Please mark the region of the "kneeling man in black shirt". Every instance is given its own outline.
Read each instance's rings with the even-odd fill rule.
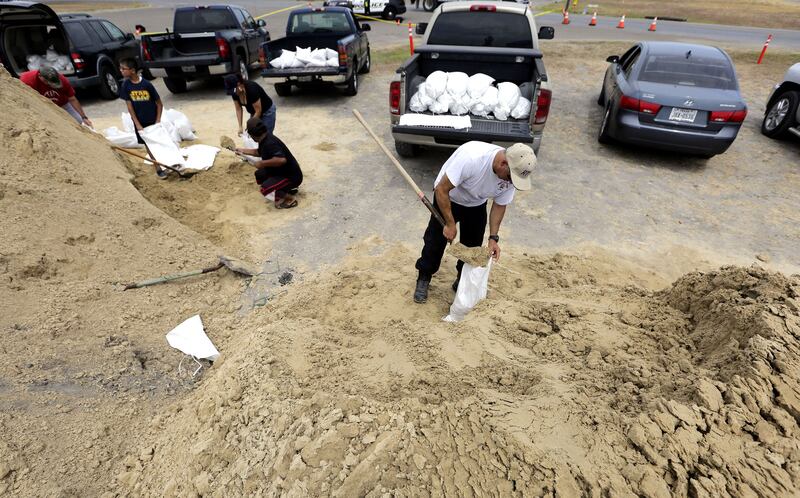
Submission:
[[[247,132],[258,144],[258,149],[237,148],[236,151],[243,154],[260,157],[262,159],[254,164],[257,169],[255,173],[256,182],[260,185],[262,195],[266,196],[274,192],[275,198],[275,207],[279,209],[291,208],[297,206],[298,202],[294,195],[303,179],[303,175],[298,163],[286,145],[274,135],[268,133],[266,126],[259,118],[250,118],[247,123]]]

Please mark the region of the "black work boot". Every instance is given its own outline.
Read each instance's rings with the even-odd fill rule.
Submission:
[[[416,287],[414,293],[414,302],[421,304],[426,302],[427,300],[430,281],[430,277],[426,278],[423,276],[421,274],[416,283]]]

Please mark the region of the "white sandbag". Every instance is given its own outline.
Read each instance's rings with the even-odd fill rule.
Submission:
[[[243,143],[243,148],[250,149],[258,149],[258,144],[255,140],[251,138],[249,134],[245,131],[242,135]]]
[[[317,67],[324,67],[327,62],[326,52],[322,49],[314,49],[311,53],[310,57],[311,61],[307,64],[310,66]]]
[[[515,119],[524,119],[530,117],[531,107],[531,101],[524,97],[520,97],[520,98],[517,104],[511,112],[511,116]]]
[[[453,97],[449,94],[445,92],[440,95],[429,107],[430,111],[435,114],[443,114],[448,113],[451,105],[454,101]]]
[[[295,56],[296,54],[296,59],[303,63],[304,65],[312,62],[311,52],[311,48],[306,48],[296,47]]]
[[[490,87],[494,81],[494,78],[482,73],[477,73],[469,77],[468,88],[468,94],[474,99],[481,98],[486,91],[486,89]]]
[[[120,114],[123,127],[123,130],[130,133],[134,133],[135,129],[135,126],[131,117],[129,113],[124,112]]]
[[[284,69],[287,68],[300,68],[305,67],[305,64],[295,57],[294,56],[285,66],[284,64]]]
[[[278,69],[282,69],[290,66],[290,65],[295,58],[295,52],[285,49],[283,49],[280,56],[275,58],[270,61],[271,66]]]
[[[338,57],[335,57],[327,59],[326,64],[327,67],[337,67],[339,66],[339,62]]]
[[[469,81],[469,77],[466,73],[460,72],[449,72],[447,79],[446,91],[455,98],[457,98],[467,94]]]
[[[164,128],[168,133],[171,138],[175,144],[179,145],[181,141],[181,136],[173,122],[162,120],[161,124],[162,124]]]
[[[500,121],[506,121],[508,118],[510,113],[509,110],[502,106],[497,105],[493,111],[493,117]]]
[[[439,98],[442,94],[446,92],[448,75],[442,71],[436,71],[427,76],[425,89],[428,96],[435,100]]]
[[[449,322],[457,322],[463,320],[479,301],[485,299],[487,294],[489,277],[493,260],[490,256],[486,267],[475,267],[466,263],[464,264],[455,298],[450,308],[450,313],[443,320]]]
[[[428,105],[422,103],[422,97],[425,93],[421,91],[417,91],[411,98],[409,102],[409,109],[416,113],[420,113],[425,111],[428,109]]]
[[[162,121],[171,122],[175,127],[181,140],[195,140],[196,138],[193,128],[187,116],[181,112],[174,109],[168,109],[162,113]]]
[[[471,110],[472,113],[478,116],[487,117],[494,111],[498,101],[498,92],[497,87],[489,86],[481,97],[472,105]]]
[[[122,131],[116,127],[111,127],[106,129],[102,132],[105,138],[114,145],[125,148],[139,148],[144,146],[138,143],[135,133]]]
[[[457,97],[453,97],[453,100],[449,108],[449,112],[454,115],[459,116],[467,114],[470,110],[470,105],[471,101],[468,95],[464,93],[464,95]]]
[[[153,156],[155,160],[166,165],[180,168],[184,166],[184,160],[179,148],[173,139],[168,128],[172,124],[168,123],[158,123],[147,127],[139,133],[142,138],[145,142],[149,151]]]
[[[31,71],[37,71],[41,69],[43,59],[38,56],[29,56],[27,60],[28,60],[27,69]]]
[[[49,62],[54,62],[58,60],[59,54],[55,51],[51,49],[48,49],[45,55],[45,59]]]
[[[218,147],[202,144],[197,144],[189,147],[180,149],[181,154],[185,157],[184,165],[186,169],[197,170],[208,170],[213,166],[216,156],[220,150]]]
[[[502,107],[507,115],[514,109],[521,95],[519,87],[515,84],[511,82],[503,82],[498,84],[498,107]]]
[[[181,323],[166,335],[167,342],[172,347],[186,354],[196,358],[204,358],[213,361],[219,359],[220,353],[205,333],[202,321],[199,315],[195,315]]]
[[[324,48],[326,49],[322,49],[325,53],[325,55],[326,59],[337,58],[338,60],[338,52],[329,48]]]

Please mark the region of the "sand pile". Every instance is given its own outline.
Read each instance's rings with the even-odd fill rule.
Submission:
[[[412,273],[387,267],[386,260],[411,269],[414,254],[396,247],[377,258],[360,258],[333,273],[310,279],[252,317],[252,329],[230,344],[227,356],[205,383],[169,413],[155,419],[141,447],[129,453],[116,478],[125,493],[160,494],[334,496],[518,495],[703,496],[774,496],[795,493],[798,483],[797,371],[800,361],[795,336],[800,335],[800,281],[754,268],[724,268],[714,273],[686,275],[663,292],[649,292],[646,271],[607,255],[536,257],[506,253],[506,266],[496,267],[491,295],[461,324],[439,322],[446,311],[449,277],[435,281],[431,300],[425,306],[408,305]]]

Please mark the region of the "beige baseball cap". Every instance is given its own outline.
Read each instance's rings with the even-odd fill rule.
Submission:
[[[531,189],[531,183],[530,176],[537,162],[536,155],[531,147],[522,143],[516,143],[506,149],[506,159],[509,165],[511,179],[512,183],[517,190],[526,191]]]

